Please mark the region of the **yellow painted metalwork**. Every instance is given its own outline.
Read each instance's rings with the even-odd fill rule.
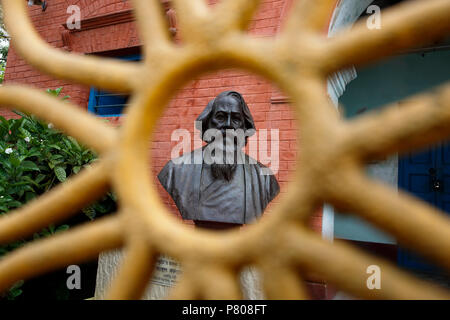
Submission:
[[[147,285],[156,256],[164,252],[182,262],[183,273],[170,298],[236,299],[241,297],[238,274],[245,265],[255,265],[261,270],[266,297],[273,299],[307,299],[303,278],[311,272],[349,293],[362,298],[405,299],[450,298],[449,292],[415,278],[387,262],[342,243],[329,243],[306,227],[308,218],[320,204],[327,202],[339,208],[354,212],[396,237],[401,244],[424,255],[450,271],[450,221],[448,216],[427,204],[372,180],[362,173],[366,162],[397,151],[407,151],[445,139],[450,133],[450,84],[434,92],[416,97],[397,108],[389,108],[376,115],[367,114],[352,121],[342,121],[328,98],[325,84],[328,75],[350,65],[361,66],[416,45],[438,39],[450,33],[450,2],[446,0],[415,1],[400,5],[384,12],[382,30],[368,30],[363,23],[328,40],[320,30],[335,5],[335,0],[297,0],[283,30],[276,38],[253,38],[245,30],[260,1],[238,0],[223,1],[211,8],[202,0],[173,0],[178,16],[183,44],[175,45],[169,35],[157,0],[134,0],[137,22],[144,45],[144,62],[133,63],[63,52],[53,48],[39,38],[28,17],[25,1],[3,0],[6,23],[16,51],[29,63],[43,72],[59,78],[114,91],[131,93],[132,98],[125,122],[119,132],[75,106],[26,87],[7,85],[0,88],[0,104],[36,114],[99,152],[102,160],[29,204],[0,218],[0,241],[4,243],[29,235],[52,222],[63,220],[100,196],[111,186],[118,194],[120,210],[113,215],[43,240],[36,241],[0,259],[0,290],[6,290],[17,281],[94,257],[101,251],[124,246],[125,259],[109,293],[111,299],[139,298]],[[159,197],[148,170],[148,144],[157,121],[176,90],[203,73],[230,67],[252,71],[276,83],[292,99],[292,107],[299,122],[301,157],[287,192],[269,217],[240,231],[213,232],[189,228],[169,214]],[[366,285],[368,265],[379,265],[383,273],[381,290],[369,290]]]

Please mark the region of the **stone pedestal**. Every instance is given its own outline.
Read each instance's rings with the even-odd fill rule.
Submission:
[[[156,266],[153,279],[149,281],[146,291],[143,297],[144,300],[159,300],[166,299],[172,286],[176,283],[176,277],[177,271],[181,269],[179,265],[175,265],[173,259],[161,257]],[[121,250],[115,250],[101,253],[99,257],[96,285],[95,299],[104,299],[111,282],[121,264],[122,256]],[[260,277],[256,269],[252,267],[248,267],[242,271],[240,278],[243,295],[244,299],[265,299],[261,288]]]

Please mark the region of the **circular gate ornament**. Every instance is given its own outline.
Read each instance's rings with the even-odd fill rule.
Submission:
[[[363,22],[329,39],[320,32],[337,1],[299,0],[295,2],[283,31],[274,39],[252,38],[246,30],[260,1],[228,0],[209,8],[203,0],[173,0],[178,19],[182,42],[180,46],[173,43],[162,14],[160,0],[134,0],[135,14],[144,48],[144,62],[134,63],[58,51],[40,39],[27,16],[25,1],[3,0],[5,20],[16,50],[27,62],[43,72],[56,77],[117,92],[129,92],[132,98],[123,127],[117,131],[75,106],[30,88],[8,85],[0,87],[0,103],[28,112],[48,121],[101,154],[97,163],[29,204],[0,217],[0,240],[3,244],[28,235],[47,225],[65,219],[105,193],[110,186],[118,193],[119,211],[113,215],[20,248],[0,260],[0,290],[6,290],[16,282],[48,271],[96,257],[99,252],[123,246],[125,250],[123,264],[109,291],[109,299],[138,299],[145,290],[158,254],[168,254],[182,263],[183,274],[169,296],[175,299],[240,299],[239,271],[246,266],[254,265],[261,271],[265,295],[271,299],[307,299],[303,278],[318,277],[355,296],[366,298],[397,299],[447,299],[450,295],[445,290],[415,278],[386,261],[369,255],[346,244],[328,242],[306,227],[309,216],[325,202],[358,215],[396,237],[401,245],[417,251],[448,270],[450,266],[450,221],[447,216],[425,203],[367,178],[362,171],[366,162],[397,152],[404,152],[443,140],[450,134],[450,84],[433,92],[415,97],[398,108],[388,108],[377,114],[368,114],[351,121],[341,119],[326,94],[326,78],[344,67],[365,65],[405,49],[438,39],[450,33],[450,1],[444,0],[414,1],[399,5],[383,13],[383,28],[370,31]],[[158,119],[176,91],[194,77],[223,68],[241,68],[257,73],[272,81],[290,97],[299,128],[298,138],[301,154],[292,182],[271,215],[241,231],[214,232],[189,228],[168,213],[152,183],[148,168],[148,144]],[[381,290],[369,290],[366,269],[371,265],[380,266],[383,279]]]

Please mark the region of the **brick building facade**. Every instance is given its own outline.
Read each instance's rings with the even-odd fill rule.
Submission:
[[[193,80],[175,95],[160,121],[154,137],[154,142],[150,147],[154,161],[152,170],[155,176],[170,158],[171,151],[178,141],[170,141],[173,130],[183,128],[194,133],[194,121],[210,100],[224,90],[235,90],[242,93],[253,115],[257,129],[279,129],[279,169],[276,175],[281,187],[281,194],[287,191],[289,179],[295,166],[295,159],[299,150],[296,140],[296,123],[287,100],[272,84],[260,77],[241,70],[222,70]],[[76,53],[91,54],[120,58],[140,55],[141,44],[135,23],[130,2],[126,0],[49,0],[47,9],[44,13],[39,6],[30,7],[29,14],[39,34],[53,47]],[[8,57],[5,78],[5,84],[23,84],[42,89],[63,87],[63,95],[69,95],[72,102],[87,110],[93,90],[88,87],[53,78],[37,71],[17,55],[12,44]],[[264,0],[250,26],[249,32],[258,37],[274,37],[282,26],[283,19],[289,11],[292,0]],[[177,32],[176,13],[170,6],[170,0],[162,0],[170,29],[176,41],[182,42]],[[72,13],[67,10],[70,5],[77,5],[81,10],[81,28],[72,30],[67,27],[66,22]],[[311,221],[312,228],[321,232],[322,212],[320,208]],[[163,199],[171,207],[174,214],[178,214],[172,200],[155,179]],[[112,125],[119,126],[124,117],[115,115],[107,117]],[[0,115],[10,117],[15,115],[5,109],[0,109]],[[218,0],[209,0],[211,6]],[[270,205],[268,211],[270,215]]]

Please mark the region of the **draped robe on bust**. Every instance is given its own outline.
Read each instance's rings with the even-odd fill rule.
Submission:
[[[212,175],[211,166],[202,161],[202,149],[198,149],[169,161],[159,173],[158,178],[162,185],[174,201],[183,219],[188,220],[214,221],[219,222],[242,224],[250,223],[263,214],[264,210],[280,191],[279,185],[274,175],[263,165],[242,152],[238,153],[245,160],[238,164],[231,180],[215,179]],[[268,172],[271,174],[263,174],[263,171]]]

